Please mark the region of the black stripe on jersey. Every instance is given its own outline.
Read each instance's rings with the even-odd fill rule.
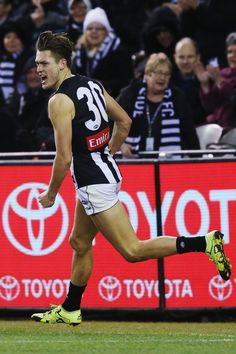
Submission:
[[[109,161],[108,156],[107,154],[102,155],[101,153],[101,155],[102,161],[106,163],[108,166],[108,167],[113,175],[116,181],[116,182],[120,182],[120,179],[112,163]],[[118,169],[118,166],[117,167]]]

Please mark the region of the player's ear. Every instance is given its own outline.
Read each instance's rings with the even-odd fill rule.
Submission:
[[[66,59],[62,58],[59,63],[59,69],[61,70],[65,70],[63,69],[67,66],[67,62]]]

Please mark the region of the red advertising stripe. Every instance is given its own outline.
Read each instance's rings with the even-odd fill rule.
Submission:
[[[234,266],[236,262],[236,238],[235,234],[236,224],[236,182],[235,178],[236,168],[236,162],[207,162],[203,163],[184,163],[160,165],[160,174],[162,213],[163,234],[172,235],[204,235],[211,230],[218,229],[224,233],[225,245],[225,250]],[[232,278],[226,282],[219,277],[214,265],[205,254],[194,253],[165,258],[166,298],[167,308],[228,307],[236,306],[236,280],[233,267]]]
[[[51,173],[51,166],[1,166],[1,180],[0,209],[2,220],[0,227],[1,238],[0,259],[0,307],[8,308],[13,307],[47,307],[52,303],[60,303],[65,299],[70,276],[72,251],[68,243],[69,236],[73,221],[75,201],[75,191],[69,174],[65,181],[58,196],[54,207],[42,210],[37,201],[37,197],[40,192],[46,189]],[[94,271],[84,296],[83,307],[101,307],[154,308],[159,307],[157,275],[157,264],[155,260],[138,264],[128,264],[108,243],[101,235],[97,235],[93,250],[94,254]],[[154,166],[150,165],[120,166],[124,177],[120,198],[128,212],[134,228],[141,239],[156,236],[156,221],[154,171]]]
[[[51,174],[51,166],[0,166],[1,178],[0,211],[2,221],[0,225],[1,238],[0,259],[0,307],[8,308],[15,307],[46,307],[53,303],[61,303],[65,297],[70,276],[72,252],[68,240],[73,221],[74,208],[76,196],[70,175],[65,180],[54,208],[42,210],[37,203],[37,195],[45,189]],[[236,162],[217,162],[204,163],[179,163],[160,165],[161,203],[163,234],[170,235],[191,235],[204,234],[212,229],[220,229],[225,235],[225,249],[235,268],[236,252],[235,242],[236,188],[235,176]],[[156,260],[135,264],[128,264],[108,243],[101,235],[97,235],[94,247],[94,270],[83,299],[83,306],[90,308],[155,308],[159,306],[157,271]],[[197,253],[165,258],[166,294],[166,308],[229,307],[236,305],[234,267],[230,281],[224,282],[219,278],[214,266],[204,254]],[[130,217],[132,224],[140,239],[157,236],[154,165],[137,165],[121,165],[121,171],[124,176],[120,198]]]

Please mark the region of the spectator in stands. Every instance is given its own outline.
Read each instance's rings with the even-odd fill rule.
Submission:
[[[153,53],[163,52],[172,60],[174,52],[176,42],[180,39],[181,35],[179,20],[178,18],[172,10],[166,7],[157,7],[144,25],[143,30],[143,48],[147,56]]]
[[[207,120],[208,123],[214,123],[218,124],[224,128],[223,133],[236,126],[236,32],[231,32],[226,39],[226,49],[228,66],[222,69],[220,69],[216,62],[206,66],[206,70],[204,67],[198,67],[196,73],[201,83],[201,100],[203,105],[208,113]]]
[[[4,25],[5,24],[11,19],[12,9],[12,0],[0,0],[0,29],[2,29]]]
[[[122,45],[126,47],[129,51],[131,55],[141,50],[141,33],[143,24],[147,18],[147,8],[148,6],[147,1],[141,0],[132,1],[122,0],[117,1],[103,0],[100,5],[96,5],[101,7],[105,10],[117,36],[121,39]]]
[[[149,58],[146,64],[144,78],[143,80],[136,80],[126,88],[122,90],[117,100],[121,106],[125,109],[133,121],[129,135],[121,149],[124,157],[129,158],[138,156],[139,151],[154,151],[158,150],[163,151],[190,149],[199,149],[199,144],[194,124],[190,107],[183,93],[169,84],[172,70],[172,64],[168,57],[163,53],[154,53]]]
[[[12,126],[13,130],[7,134],[11,136],[10,141],[14,141],[15,147],[14,151],[38,151],[43,144],[45,150],[54,150],[55,148],[54,144],[53,131],[50,121],[48,118],[47,107],[48,99],[51,93],[51,92],[42,90],[41,82],[36,70],[35,59],[35,55],[34,57],[29,58],[24,67],[24,74],[26,79],[27,89],[26,93],[20,94],[16,91],[15,91],[12,98],[4,111],[5,120],[13,122]]]
[[[153,10],[151,14],[146,21],[143,26],[142,33],[142,50],[134,54],[133,57],[134,77],[138,78],[143,76],[145,65],[150,54],[155,53],[162,52],[166,54],[171,60],[174,64],[174,58],[173,60],[175,46],[177,42],[181,36],[180,25],[179,20],[177,16],[172,10],[167,7],[163,6],[158,6]]]
[[[26,88],[22,76],[22,70],[27,59],[34,54],[33,50],[29,49],[28,42],[28,37],[26,33],[22,30],[18,23],[9,23],[4,29],[3,39],[2,42],[3,50],[0,54],[0,90],[3,100],[2,104],[6,104],[15,89],[19,92],[23,92]]]
[[[230,0],[225,1],[219,0],[210,0],[206,1],[194,0],[178,0],[178,4],[182,7],[182,11],[180,14],[180,20],[183,36],[188,36],[195,40],[198,45],[202,60],[205,66],[212,58],[217,57],[220,67],[224,67],[227,63],[225,60],[225,39],[228,34],[236,31],[236,23],[235,19],[236,7],[236,0]]]
[[[72,42],[76,43],[77,41],[83,33],[83,23],[88,10],[90,10],[89,3],[88,3],[84,0],[69,0],[68,5],[69,17],[66,29],[68,36]]]
[[[111,27],[106,14],[102,8],[97,7],[97,8],[90,10],[86,15],[83,26],[83,34],[80,38],[75,53],[73,64],[75,71],[82,75],[97,79],[103,84],[105,88],[113,97],[117,96],[121,88],[127,85],[132,77],[132,61],[130,56],[126,49],[122,47],[120,40],[116,35]]]
[[[22,20],[22,26],[28,29],[29,33],[31,33],[31,41],[33,48],[37,39],[40,32],[48,30],[57,31],[65,31],[68,18],[68,8],[66,0],[31,0],[31,4],[28,4],[28,8],[26,12],[25,11],[25,16]]]
[[[173,72],[172,79],[173,84],[184,92],[191,106],[193,114],[195,126],[198,126],[202,124],[206,123],[206,116],[207,114],[202,105],[200,98],[200,83],[195,73],[195,68],[199,65],[201,65],[200,58],[200,54],[198,48],[196,44],[191,38],[185,37],[177,42],[175,49],[174,59],[176,64]]]
[[[0,0],[0,51],[4,50],[3,41],[3,37],[5,33],[5,29],[12,23],[17,23],[22,32],[26,26],[25,25],[25,16],[29,7],[29,3],[28,5],[29,0],[21,0],[21,3],[18,3],[18,0]],[[25,33],[27,33],[28,29],[26,27]]]

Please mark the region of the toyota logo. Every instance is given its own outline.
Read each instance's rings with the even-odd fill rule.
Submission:
[[[232,293],[232,284],[230,280],[226,281],[222,280],[223,279],[219,276],[221,275],[216,275],[210,280],[209,285],[209,292],[210,294],[215,300],[220,301],[224,301],[230,297]]]
[[[116,300],[120,297],[122,290],[120,282],[116,277],[112,276],[104,276],[100,281],[98,286],[98,290],[101,297],[105,300],[111,302]]]
[[[3,208],[2,220],[3,227],[7,237],[10,242],[16,249],[25,254],[33,256],[44,256],[56,250],[62,243],[67,233],[69,221],[68,211],[65,203],[61,196],[58,195],[54,204],[51,208],[43,208],[38,202],[38,197],[42,190],[47,190],[48,186],[42,183],[35,183],[25,183],[13,190],[7,198]],[[46,221],[54,216],[59,211],[61,212],[62,216],[60,223],[57,222],[58,231],[51,230],[50,233],[57,232],[53,240],[49,240],[45,238]],[[22,222],[23,219],[26,230],[26,236],[27,240],[23,243],[23,237],[16,226],[18,222]],[[15,221],[13,223],[13,217]]]
[[[17,298],[20,292],[20,286],[18,280],[12,276],[8,275],[6,275],[0,278],[0,298],[7,301],[12,301]]]

